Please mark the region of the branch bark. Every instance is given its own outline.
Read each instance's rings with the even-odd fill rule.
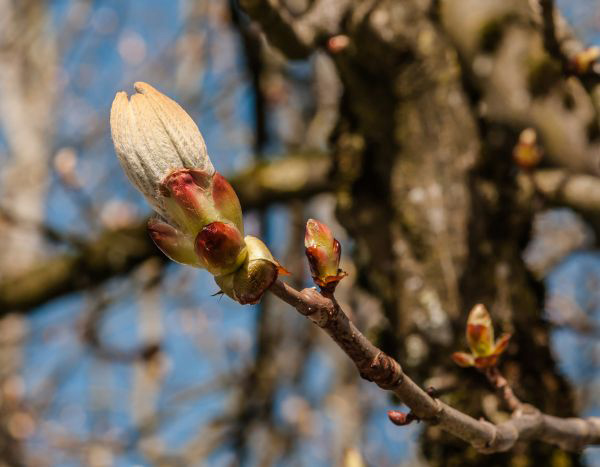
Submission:
[[[433,424],[469,443],[481,453],[492,453],[510,450],[518,440],[538,440],[553,444],[568,450],[579,450],[586,446],[600,444],[600,417],[580,418],[560,418],[545,414],[531,406],[519,404],[510,420],[499,424],[493,424],[484,420],[477,420],[432,397],[403,372],[401,365],[370,342],[356,327],[343,311],[333,296],[318,292],[314,287],[298,291],[279,280],[269,289],[273,294],[296,309],[301,314],[307,317],[324,330],[352,360],[363,378],[373,382],[383,389],[392,391],[406,404],[419,419]],[[518,401],[513,393],[512,402]]]
[[[485,370],[485,375],[489,382],[496,390],[512,413],[523,408],[522,402],[517,398],[512,389],[512,388],[506,379],[502,374],[497,367],[490,367]]]
[[[241,6],[253,19],[259,23],[274,45],[282,51],[290,59],[303,59],[309,56],[324,38],[336,34],[341,20],[351,3],[347,0],[320,0],[314,1],[308,10],[300,16],[294,16],[279,0],[240,0]]]
[[[360,285],[378,298],[389,324],[377,335],[383,351],[401,359],[419,383],[433,373],[446,373],[451,363],[446,357],[450,344],[458,340],[465,309],[479,302],[488,303],[503,325],[516,335],[508,361],[520,371],[519,393],[542,411],[566,417],[573,414],[573,398],[567,382],[559,375],[548,347],[549,327],[540,315],[543,285],[534,281],[522,260],[522,245],[530,237],[532,219],[545,203],[522,202],[510,154],[522,128],[535,127],[546,156],[545,163],[563,166],[578,172],[597,173],[598,135],[597,100],[580,76],[567,76],[560,61],[554,58],[545,47],[539,0],[469,0],[432,2],[380,0],[354,0],[338,26],[347,46],[328,49],[344,87],[339,113],[341,118],[331,139],[338,180],[336,216],[355,242],[354,256]],[[422,453],[430,465],[480,465],[483,460],[434,426],[422,431]],[[551,464],[558,448],[531,442],[520,451],[496,455],[485,462],[501,465],[528,459]],[[464,412],[478,415],[483,390],[465,384],[447,397]],[[555,35],[567,58],[579,46],[565,37],[561,19],[555,15]],[[270,42],[282,50],[281,38],[262,25]],[[424,352],[416,352],[407,344],[413,340],[424,343]],[[577,455],[567,455],[568,461],[578,466]]]
[[[547,199],[557,204],[562,204],[586,212],[596,212],[600,211],[600,180],[597,176],[575,173],[562,169],[541,169],[534,172],[531,177],[523,177],[519,180],[520,184],[524,187],[532,181],[536,191],[540,193]]]

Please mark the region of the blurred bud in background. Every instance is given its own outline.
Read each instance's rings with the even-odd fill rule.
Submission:
[[[478,303],[471,311],[467,320],[466,335],[467,340],[471,353],[456,352],[451,356],[455,363],[464,367],[474,366],[481,369],[496,366],[499,357],[505,350],[508,344],[510,338],[510,334],[504,334],[496,341],[494,341],[494,333],[492,321],[488,311],[484,305]]]
[[[574,72],[578,74],[584,74],[589,72],[593,70],[597,64],[600,57],[600,47],[594,46],[585,49],[576,54],[573,58],[571,62],[571,67]]]
[[[543,156],[543,152],[537,141],[537,132],[532,128],[526,128],[521,133],[518,141],[513,150],[513,157],[517,165],[521,168],[527,170],[533,169],[539,165]]]

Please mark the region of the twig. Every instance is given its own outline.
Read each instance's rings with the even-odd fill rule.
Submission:
[[[347,0],[317,0],[313,2],[308,10],[300,15],[294,15],[280,2],[261,0],[240,0],[240,5],[252,19],[256,21],[267,34],[270,41],[284,53],[290,59],[306,59],[322,41],[324,37],[331,36],[339,33],[340,24],[345,16],[351,2]]]
[[[535,408],[522,404],[510,420],[496,425],[484,420],[477,420],[432,397],[422,389],[404,373],[399,363],[372,344],[355,326],[343,311],[332,295],[325,295],[312,288],[299,291],[278,280],[270,289],[272,293],[324,329],[355,364],[362,377],[377,384],[380,388],[393,391],[411,410],[414,416],[428,423],[434,423],[444,430],[464,440],[483,453],[506,451],[513,447],[517,440],[541,440],[569,450],[578,450],[588,445],[600,444],[600,418],[559,418],[544,414]]]
[[[490,367],[485,370],[484,373],[491,385],[495,388],[511,411],[512,413],[523,407],[522,402],[516,397],[510,385],[497,367]]]
[[[524,177],[520,177],[519,182],[522,188],[526,189],[528,184],[532,185],[535,190],[542,195],[549,201],[558,204],[567,205],[576,209],[591,212],[600,210],[600,178],[596,176],[579,173],[574,173],[564,169],[554,169],[540,169],[532,173],[528,181]]]
[[[566,71],[568,65],[568,60],[562,50],[556,30],[555,11],[555,7],[554,0],[540,0],[542,19],[544,45],[549,54],[560,61]]]

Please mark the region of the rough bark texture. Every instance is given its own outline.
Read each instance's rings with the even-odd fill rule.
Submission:
[[[481,375],[453,367],[448,355],[461,344],[467,312],[477,302],[488,304],[499,327],[516,335],[503,367],[520,398],[547,413],[564,417],[575,414],[569,386],[558,373],[548,347],[548,328],[542,318],[543,287],[526,270],[520,254],[529,236],[536,205],[521,197],[511,153],[519,132],[528,125],[537,128],[551,163],[560,163],[579,170],[593,171],[598,119],[591,94],[592,84],[565,77],[562,61],[551,55],[542,18],[534,3],[498,1],[361,1],[340,5],[338,30],[329,23],[302,42],[315,47],[326,42],[327,34],[345,34],[349,45],[332,54],[345,90],[340,109],[340,122],[333,137],[338,191],[337,215],[356,242],[355,256],[363,285],[380,299],[390,324],[381,330],[379,346],[402,361],[406,371],[421,384],[429,376],[460,371],[461,386],[447,398],[452,405],[476,417],[482,415],[482,400],[489,392]],[[532,443],[486,458],[432,426],[423,432],[422,451],[432,465],[577,465],[580,458],[551,446]],[[261,26],[272,43],[286,52],[285,35],[265,21]],[[314,10],[329,2],[314,2]]]

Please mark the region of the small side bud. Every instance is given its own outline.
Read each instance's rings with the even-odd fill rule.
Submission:
[[[496,339],[495,346],[493,352],[495,355],[499,355],[503,353],[506,349],[508,346],[509,341],[512,335],[508,333],[504,333],[497,341]]]
[[[306,225],[305,240],[305,252],[308,259],[311,272],[314,282],[322,288],[333,291],[340,280],[344,278],[347,274],[339,268],[339,264],[341,255],[341,245],[334,237],[330,229],[324,224],[313,219],[309,219]]]
[[[478,304],[470,312],[467,322],[466,336],[471,353],[457,352],[453,353],[451,357],[456,364],[463,367],[468,367],[473,366],[479,369],[483,369],[494,367],[497,363],[500,355],[506,350],[511,334],[503,334],[499,339],[494,342],[494,334],[492,321],[488,311],[483,304]]]
[[[196,267],[204,267],[204,265],[199,259],[194,251],[193,240],[174,227],[157,219],[151,219],[148,223],[148,231],[153,241],[162,252],[173,261],[183,264]]]
[[[419,420],[412,412],[405,413],[400,411],[394,410],[390,410],[386,413],[391,422],[398,426],[405,426],[411,423],[412,421]]]
[[[539,165],[543,156],[543,151],[537,142],[537,132],[532,128],[526,128],[521,133],[518,141],[513,150],[513,158],[516,164],[521,168],[525,170],[531,170]]]
[[[327,42],[327,48],[331,54],[337,54],[341,52],[347,48],[350,43],[350,38],[346,35],[335,35],[337,36],[330,37]]]
[[[273,257],[264,243],[256,237],[248,236],[244,238],[247,250],[247,255],[241,266],[233,273],[215,277],[216,282],[224,293],[234,300],[242,304],[254,304],[258,303],[268,288],[270,288],[277,278],[280,265]]]
[[[577,53],[573,58],[570,65],[573,71],[578,74],[583,74],[587,73],[592,70],[593,67],[600,57],[600,47],[594,46],[585,49]]]
[[[199,259],[204,263],[207,270],[216,276],[228,274],[238,269],[245,259],[247,255],[247,249],[241,234],[235,226],[221,222],[212,222],[204,227],[197,235],[195,241],[195,251]]]

